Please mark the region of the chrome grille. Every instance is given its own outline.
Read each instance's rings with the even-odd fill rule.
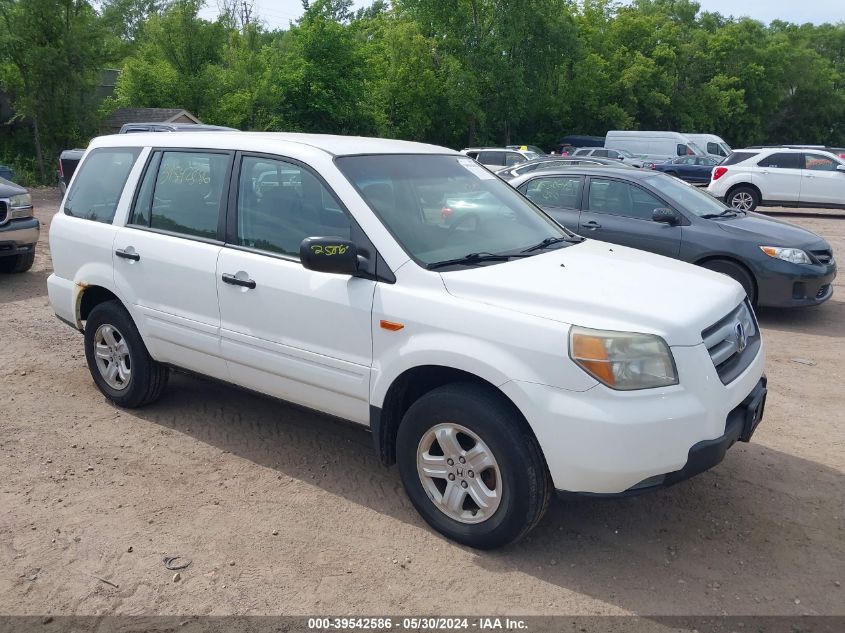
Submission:
[[[752,362],[760,347],[760,338],[759,329],[750,305],[745,301],[739,305],[721,320],[702,331],[702,338],[722,383],[727,384],[733,380]]]
[[[6,201],[0,200],[0,225],[5,224],[8,219],[8,204]]]
[[[810,252],[819,262],[826,265],[832,263],[833,259],[832,250],[815,250]]]

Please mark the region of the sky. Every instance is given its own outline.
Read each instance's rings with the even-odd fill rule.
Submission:
[[[799,23],[809,22],[816,23],[845,21],[845,0],[698,0],[703,10],[722,13],[723,15],[748,16],[767,23],[776,19]],[[253,0],[255,12],[269,29],[287,28],[290,22],[299,18],[303,12],[301,0]],[[207,5],[199,14],[207,19],[214,19],[218,13],[217,0],[207,0]],[[369,0],[355,0],[355,8],[370,4]]]

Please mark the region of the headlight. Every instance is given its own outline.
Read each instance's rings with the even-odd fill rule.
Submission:
[[[10,205],[12,208],[19,207],[28,207],[32,206],[31,196],[28,192],[24,194],[22,194],[11,196],[10,201]]]
[[[807,253],[801,249],[791,248],[786,248],[766,246],[761,246],[760,249],[768,256],[797,264],[811,264],[812,262]]]
[[[678,384],[677,372],[672,354],[666,342],[660,337],[655,335],[597,330],[573,326],[570,331],[570,358],[589,374],[604,384],[616,390],[635,390],[668,386]]]
[[[10,201],[8,213],[7,215],[8,219],[18,219],[33,216],[33,210],[30,193],[14,195],[10,197]]]

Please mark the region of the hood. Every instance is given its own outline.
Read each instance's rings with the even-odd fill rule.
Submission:
[[[672,259],[629,248],[587,239],[582,243],[528,258],[465,270],[440,273],[447,290],[453,296],[560,322],[599,329],[657,334],[665,339],[669,345],[682,346],[696,345],[702,342],[701,331],[719,320],[739,304],[745,296],[739,284],[725,276]]]
[[[729,233],[740,234],[747,238],[755,238],[759,241],[760,245],[802,248],[814,250],[830,249],[830,245],[819,235],[795,225],[756,213],[749,213],[745,215],[716,221],[719,228]]]
[[[0,197],[8,197],[27,193],[26,189],[10,181],[0,177]]]

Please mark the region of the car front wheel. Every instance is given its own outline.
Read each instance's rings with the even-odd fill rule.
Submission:
[[[539,446],[519,415],[501,395],[479,385],[462,383],[440,387],[422,396],[409,408],[400,425],[397,436],[397,455],[402,481],[410,500],[422,516],[435,530],[460,543],[481,549],[500,547],[518,539],[528,532],[542,517],[549,503],[552,486]]]

